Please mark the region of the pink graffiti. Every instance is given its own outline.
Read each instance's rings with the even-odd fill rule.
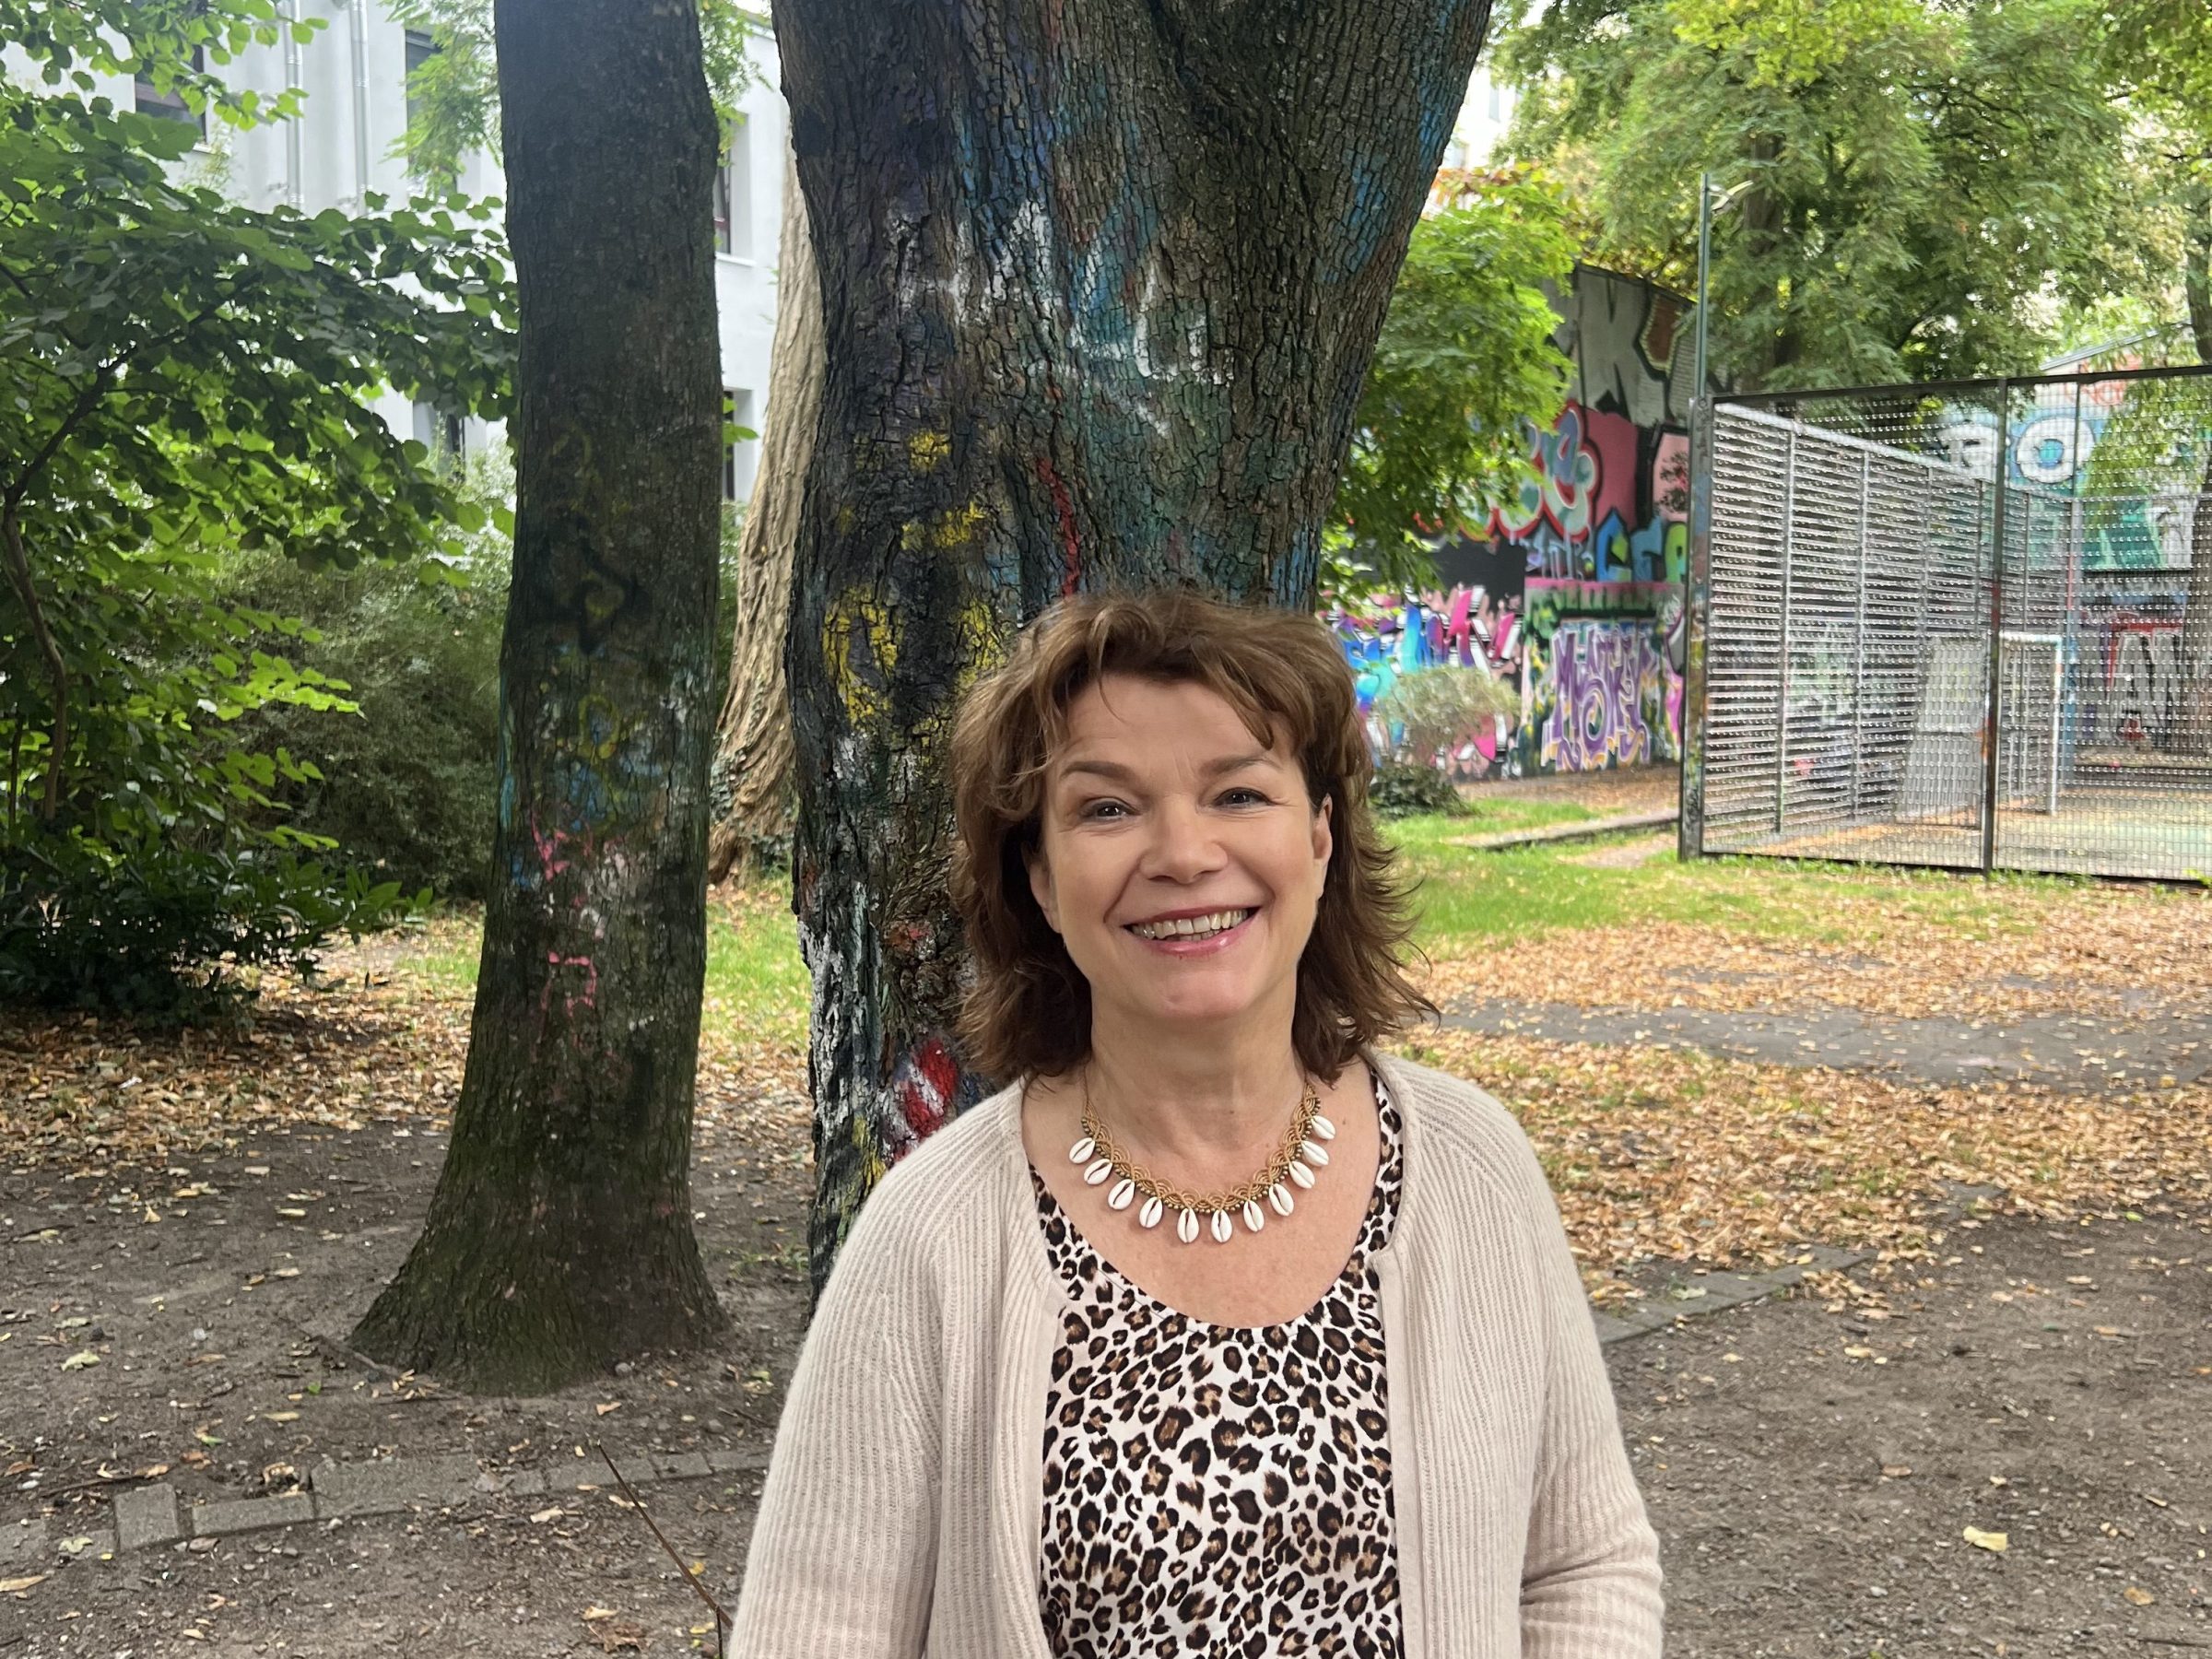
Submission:
[[[563,848],[571,838],[567,832],[557,830],[547,833],[539,829],[534,813],[530,823],[529,830],[541,871],[547,877],[556,877],[570,868],[571,861],[561,854]]]
[[[578,1006],[595,1010],[597,982],[595,964],[588,955],[565,956],[558,952],[547,952],[548,974],[541,993],[540,1006],[541,1018],[548,1013],[555,987],[555,977],[561,970],[582,968],[585,979],[581,988],[562,995],[564,1018],[572,1018]]]

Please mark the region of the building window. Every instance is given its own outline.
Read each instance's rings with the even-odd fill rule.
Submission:
[[[715,248],[720,253],[741,258],[752,258],[749,126],[746,116],[737,116],[730,132],[726,154],[715,176],[713,205]]]
[[[429,31],[408,29],[405,34],[406,67],[406,110],[408,131],[413,132],[418,128],[424,113],[424,101],[418,88],[418,75],[441,51]]]
[[[148,79],[139,77],[135,84],[135,107],[138,112],[161,119],[172,120],[194,126],[204,140],[206,131],[205,113],[192,111],[179,90],[173,88],[163,89]],[[190,66],[195,71],[205,71],[204,48],[194,47]]]
[[[742,502],[749,497],[757,467],[758,440],[752,433],[755,423],[753,393],[746,389],[725,388],[723,394],[724,445],[723,466],[723,495],[724,501]]]
[[[457,469],[466,455],[466,422],[464,415],[442,408],[434,402],[418,398],[412,405],[412,437],[429,450],[432,465],[444,469]]]

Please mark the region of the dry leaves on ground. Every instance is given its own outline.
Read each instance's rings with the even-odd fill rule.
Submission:
[[[1971,1089],[1911,1084],[1864,1073],[1759,1065],[1682,1050],[1577,1045],[1434,1030],[1404,1045],[1408,1053],[1490,1089],[1523,1123],[1549,1176],[1587,1282],[1600,1300],[1625,1295],[1622,1270],[1655,1257],[1717,1266],[1780,1264],[1810,1241],[1911,1257],[1925,1252],[1944,1182],[2004,1187],[2003,1208],[2057,1218],[2159,1205],[2195,1204],[2194,1220],[2212,1221],[2212,1088],[2198,1087],[2139,1096],[2080,1095],[1996,1085]]]
[[[1774,1011],[1826,1005],[1897,1018],[1994,1018],[2051,1012],[2093,1017],[2121,1017],[2152,1003],[2168,1013],[2212,1010],[2212,895],[2096,891],[2042,895],[1976,936],[1933,924],[1893,897],[1838,891],[1825,921],[1862,944],[1783,940],[1694,924],[1661,923],[1554,934],[1434,962],[1425,986],[1440,1004],[1478,998],[1653,1009],[1681,1006],[1730,1011]]]

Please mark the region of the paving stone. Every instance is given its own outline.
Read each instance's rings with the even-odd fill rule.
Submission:
[[[192,1513],[193,1532],[195,1538],[210,1538],[314,1520],[314,1509],[307,1493],[293,1493],[279,1497],[194,1505]]]
[[[326,1517],[396,1512],[417,1505],[464,1504],[478,1495],[476,1485],[479,1473],[475,1458],[463,1454],[351,1464],[332,1464],[316,1466],[310,1477],[319,1513]]]
[[[707,1457],[701,1453],[653,1453],[650,1460],[653,1477],[662,1480],[706,1477],[712,1471]]]
[[[767,1469],[770,1455],[766,1448],[742,1448],[710,1452],[706,1455],[710,1470],[716,1474],[759,1472]]]
[[[174,1541],[185,1534],[175,1488],[160,1481],[147,1486],[120,1492],[113,1504],[121,1550],[127,1551],[159,1546]]]
[[[0,1526],[0,1567],[8,1567],[19,1562],[44,1559],[49,1555],[51,1535],[47,1523],[42,1519],[32,1519]]]

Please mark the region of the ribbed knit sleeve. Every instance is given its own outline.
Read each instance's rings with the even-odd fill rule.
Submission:
[[[752,1537],[728,1652],[744,1659],[915,1659],[924,1652],[935,1575],[941,1469],[940,1380],[924,1373],[941,1348],[935,1293],[900,1170],[888,1178],[862,1212],[830,1277],[791,1382]]]
[[[1659,1659],[1662,1650],[1662,1596],[1657,1545],[1621,1438],[1612,1390],[1590,1310],[1554,1200],[1532,1150],[1525,1153],[1524,1195],[1535,1237],[1538,1282],[1533,1288],[1545,1300],[1548,1347],[1541,1415],[1541,1444],[1523,1569],[1521,1615],[1523,1659]]]

